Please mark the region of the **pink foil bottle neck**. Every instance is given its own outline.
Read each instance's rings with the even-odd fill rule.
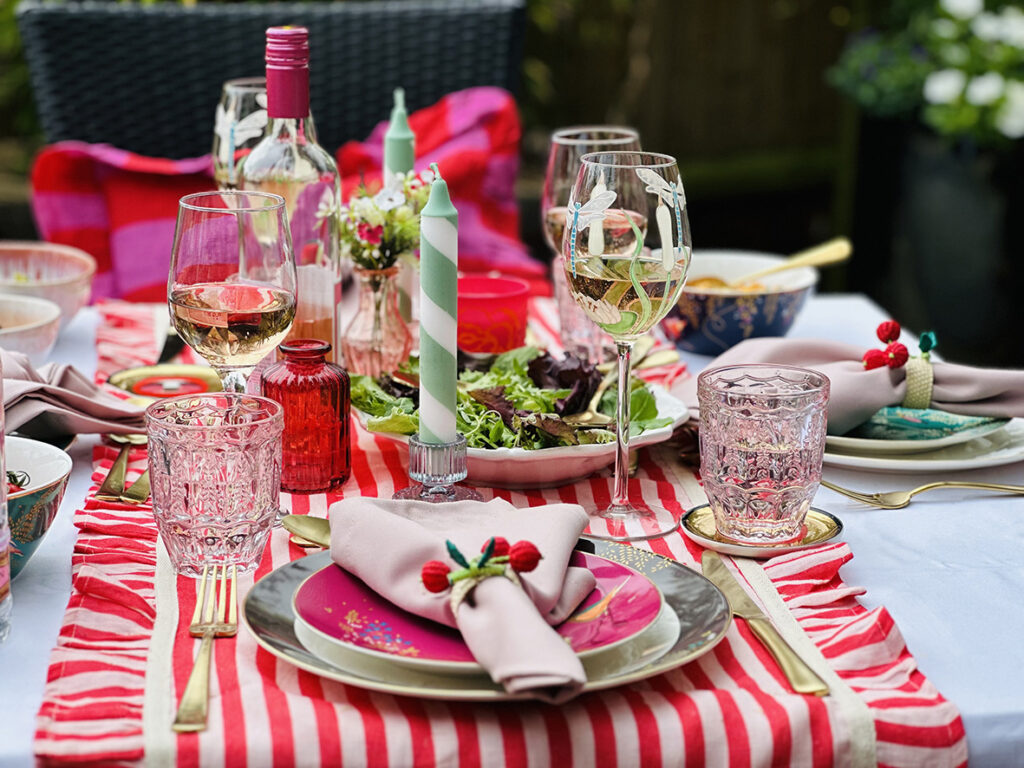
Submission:
[[[266,62],[268,117],[301,119],[309,116],[309,57],[308,30],[303,27],[273,27],[266,30]]]

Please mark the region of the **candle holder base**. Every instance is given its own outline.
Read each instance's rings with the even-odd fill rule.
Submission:
[[[472,488],[457,484],[467,476],[466,457],[466,439],[460,434],[453,442],[436,444],[423,442],[414,434],[409,440],[409,475],[415,484],[394,493],[393,499],[411,499],[437,503],[466,500],[482,500],[480,494]]]

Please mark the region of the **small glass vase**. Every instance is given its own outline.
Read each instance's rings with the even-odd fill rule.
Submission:
[[[407,358],[412,348],[412,336],[399,310],[397,285],[398,265],[379,270],[356,268],[355,273],[359,286],[358,310],[345,332],[342,347],[346,367],[350,373],[378,377],[382,374],[394,371],[400,363]]]
[[[279,348],[284,359],[268,367],[261,380],[262,394],[280,403],[284,410],[281,489],[293,493],[308,493],[332,491],[344,484],[351,472],[350,443],[350,384],[348,375],[344,369],[327,361],[326,356],[332,348],[328,343],[314,339],[298,339],[283,343]]]

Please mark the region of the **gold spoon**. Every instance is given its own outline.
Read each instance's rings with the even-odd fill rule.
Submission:
[[[604,426],[612,423],[614,419],[597,411],[598,406],[604,393],[617,379],[618,370],[611,370],[600,383],[589,403],[586,410],[582,412],[563,416],[562,420],[571,426]],[[638,339],[634,347],[635,358],[631,358],[630,371],[639,366],[650,353],[656,342],[649,334]]]
[[[121,501],[126,492],[124,486],[129,454],[132,447],[147,444],[147,436],[142,434],[136,434],[116,435],[110,434],[105,436],[106,439],[121,446],[118,454],[103,482],[95,494],[96,499],[108,501]],[[148,498],[148,473],[145,482],[147,489],[146,495]],[[140,503],[134,499],[134,495],[130,503]],[[141,486],[135,493],[141,492]]]
[[[289,514],[282,518],[282,526],[293,535],[313,544],[325,548],[330,548],[330,524],[327,519],[306,515]]]
[[[822,266],[847,260],[852,252],[852,245],[846,237],[839,237],[800,252],[781,263],[751,273],[729,282],[715,276],[697,278],[687,282],[687,288],[707,289],[739,289],[767,276],[795,268],[811,266]]]

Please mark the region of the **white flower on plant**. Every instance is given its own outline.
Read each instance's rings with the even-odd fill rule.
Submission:
[[[1018,139],[1024,137],[1024,82],[1013,80],[1007,83],[1006,87],[1004,104],[996,116],[995,121],[996,126],[1003,135],[1011,139]]]
[[[946,69],[929,74],[924,82],[923,92],[925,100],[932,104],[946,104],[950,103],[960,96],[966,83],[966,74],[960,70],[952,69]]]
[[[971,23],[971,29],[976,36],[981,39],[988,42],[993,42],[1001,40],[1003,36],[1003,22],[1001,18],[995,14],[988,12],[982,12]]]
[[[594,299],[584,295],[576,294],[576,298],[584,312],[591,320],[601,325],[613,325],[621,321],[621,313],[619,309],[602,299]]]
[[[966,100],[971,104],[977,106],[989,106],[1003,96],[1005,81],[1000,73],[990,72],[971,79],[966,90]]]
[[[962,20],[967,20],[973,18],[983,10],[984,4],[983,0],[940,0],[940,5],[949,15]]]
[[[1016,6],[1005,6],[1000,17],[1002,25],[1002,40],[1007,44],[1024,50],[1024,10]]]
[[[373,198],[374,204],[382,211],[387,212],[405,204],[405,197],[399,189],[384,187]]]
[[[949,19],[943,18],[937,18],[932,23],[932,32],[937,36],[946,39],[952,39],[956,37],[958,33],[958,28],[955,22]]]
[[[431,169],[426,169],[420,173],[419,176],[424,185],[429,185],[434,181],[435,177],[434,171]]]

